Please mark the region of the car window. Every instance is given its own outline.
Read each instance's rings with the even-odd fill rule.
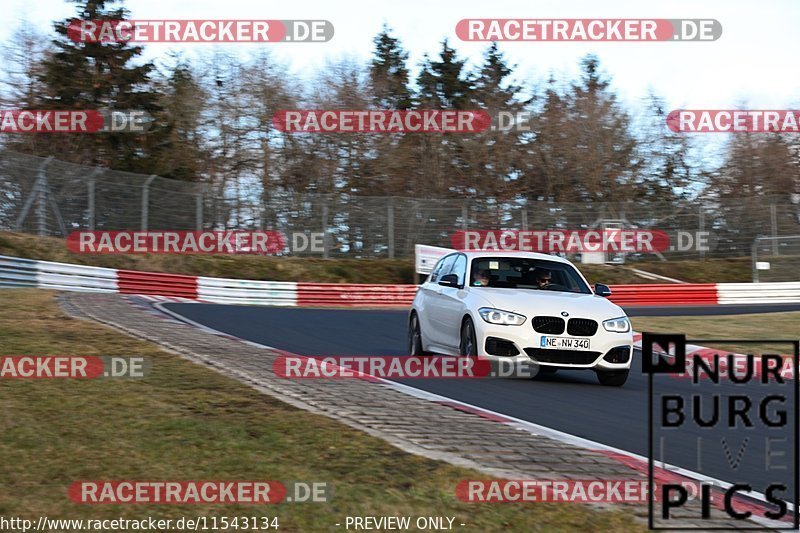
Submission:
[[[451,254],[446,256],[439,260],[439,261],[432,272],[430,276],[429,281],[433,282],[437,282],[441,277],[449,272],[453,262],[456,256],[455,254]]]
[[[458,284],[463,286],[465,283],[467,260],[464,255],[458,255],[454,262],[450,273],[456,274],[458,277]]]
[[[543,290],[591,294],[591,290],[574,267],[566,263],[520,257],[487,256],[474,259],[471,268],[470,286],[479,287],[509,288],[520,289]]]
[[[433,282],[437,280],[438,276],[444,262],[445,258],[444,257],[439,259],[428,277],[428,281]]]

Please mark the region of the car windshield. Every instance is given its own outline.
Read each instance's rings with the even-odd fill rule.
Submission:
[[[470,276],[470,287],[479,287],[542,290],[591,294],[591,290],[574,267],[568,264],[552,261],[518,257],[482,257],[473,259]]]

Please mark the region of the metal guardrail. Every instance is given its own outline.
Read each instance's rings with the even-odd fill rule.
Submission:
[[[297,306],[297,283],[291,282],[259,281],[222,278],[198,277],[198,298],[203,301],[227,304],[270,305],[281,306]]]
[[[634,285],[612,286],[611,300],[618,305],[714,305],[718,303],[717,294],[717,284],[711,283],[707,284],[640,284]]]
[[[32,260],[4,256],[0,256],[0,287],[37,287],[37,262]]]
[[[117,277],[115,269],[68,264],[66,263],[48,262],[4,256],[0,256],[0,287],[35,287],[60,290],[77,290],[101,292],[117,292]]]
[[[123,270],[0,256],[0,287],[34,287],[70,291],[110,292],[158,296],[230,304],[321,307],[406,307],[413,301],[418,285],[391,285],[303,283],[230,279]],[[611,300],[620,305],[716,305],[759,303],[800,303],[800,282],[769,283],[649,284],[612,286]]]
[[[764,282],[760,283],[726,283],[717,285],[718,299],[718,304],[754,304],[777,303],[791,303],[800,302],[800,282]]]

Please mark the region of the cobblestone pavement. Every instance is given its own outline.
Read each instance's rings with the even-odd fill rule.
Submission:
[[[384,383],[357,379],[326,380],[322,379],[291,380],[278,377],[273,371],[273,364],[278,352],[169,318],[143,299],[114,294],[65,293],[60,296],[61,307],[73,316],[95,320],[138,338],[150,341],[196,363],[205,365],[296,407],[329,417],[384,440],[405,451],[460,466],[472,468],[488,476],[512,479],[568,480],[572,479],[647,480],[641,469],[633,469],[607,454],[573,445],[492,419],[408,394]],[[733,521],[714,509],[712,513],[713,521],[696,521],[689,518],[699,515],[697,507],[688,506],[672,515],[676,519],[683,516],[682,525],[701,528],[722,527],[737,529],[759,526],[753,522]],[[620,505],[643,521],[647,521],[647,503]],[[592,504],[596,509],[608,508],[610,504]]]

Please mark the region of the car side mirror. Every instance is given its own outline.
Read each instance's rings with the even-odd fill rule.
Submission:
[[[447,274],[440,279],[438,283],[440,285],[448,287],[462,288],[459,282],[457,274]]]
[[[609,297],[612,293],[611,289],[607,285],[599,283],[596,283],[594,287],[594,291],[596,295],[603,297]]]

